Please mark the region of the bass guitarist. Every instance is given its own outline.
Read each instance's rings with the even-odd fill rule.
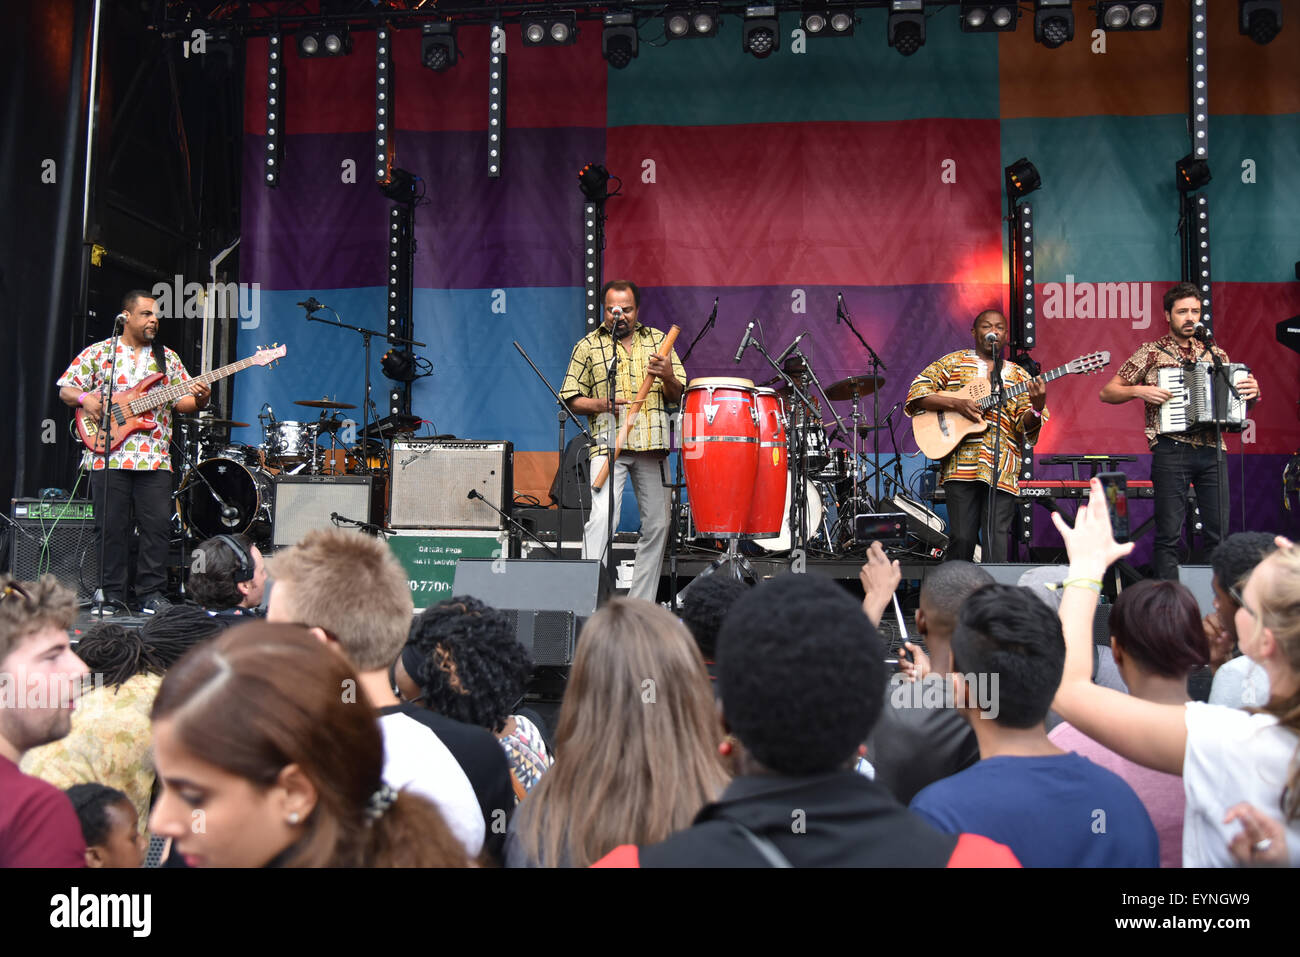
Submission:
[[[189,394],[170,407],[159,408],[153,430],[133,433],[109,454],[107,470],[102,455],[86,450],[81,466],[90,472],[96,531],[105,538],[103,579],[106,608],[112,603],[126,608],[127,568],[132,512],[140,532],[135,590],[145,614],[155,613],[168,605],[164,592],[169,541],[172,479],[170,447],[173,411],[190,416],[209,405],[210,387],[194,380]],[[123,393],[153,373],[162,372],[167,376],[161,385],[177,385],[191,380],[179,356],[156,339],[159,323],[153,296],[142,290],[132,290],[124,296],[118,320],[124,324],[117,346],[114,394]],[[76,357],[57,383],[63,403],[80,408],[97,424],[102,413],[106,382],[114,365],[111,338],[90,345]]]
[[[912,382],[904,409],[910,417],[926,411],[958,414],[974,422],[986,420],[990,427],[967,436],[942,462],[941,476],[949,513],[950,543],[946,558],[971,561],[977,541],[982,541],[982,561],[1004,562],[1007,558],[1009,532],[1018,493],[1018,477],[1022,448],[1036,445],[1046,413],[1046,384],[1040,379],[1033,379],[1020,365],[1003,360],[1000,376],[1005,388],[1027,382],[1026,391],[997,407],[982,411],[974,399],[952,394],[979,377],[992,383],[996,351],[1007,344],[1007,322],[1000,312],[991,309],[978,313],[972,327],[975,348],[953,352],[931,363]],[[998,475],[992,529],[988,528],[988,498],[993,479],[994,442],[999,445]]]

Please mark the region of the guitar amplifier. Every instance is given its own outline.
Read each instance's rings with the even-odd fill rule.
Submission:
[[[47,573],[54,575],[59,583],[75,593],[79,601],[90,601],[98,584],[98,551],[94,529],[93,505],[90,500],[12,499],[12,525],[9,529],[11,540],[9,571],[15,579],[32,581]]]
[[[333,513],[354,521],[370,523],[371,519],[371,476],[279,475],[274,479],[272,538],[272,547],[279,548],[297,544],[309,531],[334,527]]]
[[[398,441],[393,443],[390,491],[389,526],[393,528],[427,528],[495,530],[506,524],[497,512],[482,502],[469,498],[468,493],[474,489],[486,502],[509,514],[513,502],[512,443],[505,441],[415,440]]]

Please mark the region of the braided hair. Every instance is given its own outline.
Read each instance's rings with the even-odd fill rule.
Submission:
[[[107,840],[113,826],[108,815],[108,808],[122,803],[129,811],[130,820],[135,820],[136,811],[129,798],[120,790],[95,782],[72,785],[65,792],[71,802],[79,820],[84,841],[88,847],[103,845]]]
[[[94,627],[83,636],[76,649],[78,655],[92,671],[103,673],[105,684],[118,686],[137,674],[162,674],[189,649],[200,642],[216,635],[224,629],[225,623],[195,606],[172,606],[156,615],[139,630],[128,629],[117,623],[102,623]]]
[[[426,705],[435,712],[499,733],[519,701],[532,668],[529,652],[516,638],[510,617],[474,598],[462,595],[442,602],[423,611],[413,623],[407,644],[417,652],[419,665],[411,677],[420,686]]]

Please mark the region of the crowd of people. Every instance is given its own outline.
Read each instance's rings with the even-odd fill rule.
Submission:
[[[105,621],[71,644],[75,600],[53,580],[3,583],[0,613],[0,866],[139,867],[150,843],[165,866],[805,867],[809,866],[1090,867],[1298,865],[1300,857],[1300,547],[1255,533],[1227,537],[1214,554],[1214,613],[1203,618],[1185,586],[1153,580],[1124,589],[1109,614],[1109,648],[1094,643],[1094,619],[1106,569],[1132,548],[1115,542],[1099,488],[1072,524],[1055,517],[1069,553],[1069,570],[1019,586],[997,585],[979,565],[951,560],[924,577],[913,634],[895,668],[877,624],[900,584],[899,568],[875,546],[863,571],[864,601],[828,578],[790,573],[751,587],[713,575],[688,589],[681,617],[638,598],[613,598],[584,625],[554,729],[524,698],[532,664],[507,615],[466,595],[414,614],[405,572],[383,541],[332,528],[265,559],[242,540],[215,543],[199,594],[218,607],[170,606],[137,631]],[[1214,669],[1210,701],[1190,700],[1189,676]],[[271,579],[265,616],[255,614]]]

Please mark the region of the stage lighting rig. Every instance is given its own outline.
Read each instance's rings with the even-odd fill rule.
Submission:
[[[1070,0],[1035,0],[1034,25],[1036,41],[1052,49],[1057,48],[1074,38],[1075,22]]]
[[[895,48],[902,55],[911,57],[925,42],[925,27],[924,0],[891,0],[887,24],[887,33],[888,45]]]
[[[436,72],[444,72],[456,64],[457,50],[454,29],[451,23],[447,22],[423,23],[421,30],[421,61],[424,66]]]
[[[541,16],[527,16],[521,19],[521,27],[522,39],[525,46],[560,45],[571,45],[576,43],[578,30],[575,12],[559,12]]]
[[[856,21],[854,9],[851,5],[823,6],[807,6],[801,16],[801,25],[807,37],[840,37],[853,35]]]
[[[300,57],[305,58],[336,57],[348,55],[353,47],[348,26],[339,26],[303,29],[296,34],[296,46]]]
[[[1016,29],[1019,10],[1014,2],[995,3],[962,1],[961,8],[961,28],[963,32],[1010,32]]]
[[[742,37],[742,49],[756,57],[762,59],[779,49],[779,39],[780,29],[775,5],[748,5],[745,10]]]
[[[1126,31],[1147,31],[1159,29],[1162,22],[1163,2],[1151,2],[1151,0],[1101,0],[1097,6],[1097,27],[1109,32]]]
[[[602,36],[602,55],[614,69],[625,69],[639,54],[639,41],[633,12],[616,12],[605,14]]]
[[[1282,27],[1282,10],[1280,0],[1239,0],[1239,30],[1242,35],[1247,35],[1259,45],[1266,45],[1274,39]]]
[[[670,8],[664,15],[664,23],[665,35],[670,39],[681,39],[716,36],[720,25],[720,9],[717,5],[708,4]]]
[[[1041,177],[1035,166],[1026,158],[1022,157],[1005,168],[1006,189],[1009,201],[1013,202],[1033,192],[1041,187]]]

